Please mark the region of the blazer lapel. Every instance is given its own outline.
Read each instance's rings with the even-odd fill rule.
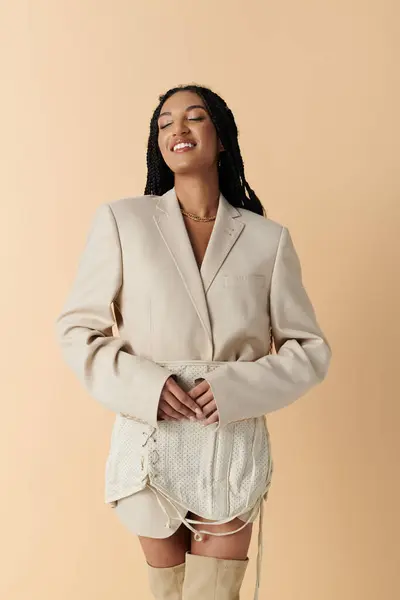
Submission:
[[[175,186],[161,196],[156,207],[156,214],[152,217],[170,253],[201,322],[211,342],[212,342],[212,332],[206,297],[206,293],[228,254],[238,238],[245,224],[236,218],[241,215],[239,210],[231,205],[220,192],[220,196],[216,218],[200,270],[199,269],[180,209],[176,193]]]

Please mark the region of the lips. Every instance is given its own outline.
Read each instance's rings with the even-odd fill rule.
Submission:
[[[181,153],[185,153],[194,150],[195,146],[189,145],[191,146],[186,145],[178,147],[175,146],[176,149],[173,150],[173,153],[177,154]]]

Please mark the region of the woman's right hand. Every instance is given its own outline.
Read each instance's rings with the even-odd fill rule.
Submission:
[[[178,385],[173,376],[170,376],[166,381],[161,392],[157,415],[157,420],[181,420],[185,418],[196,421],[204,418],[203,411],[191,397]]]

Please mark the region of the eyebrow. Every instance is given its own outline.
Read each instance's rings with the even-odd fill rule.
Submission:
[[[185,111],[187,111],[191,110],[195,108],[200,108],[206,111],[207,112],[205,107],[201,105],[195,104],[193,105],[191,105],[186,108]],[[160,118],[165,115],[169,115],[173,114],[169,111],[167,111],[160,114],[159,117]]]

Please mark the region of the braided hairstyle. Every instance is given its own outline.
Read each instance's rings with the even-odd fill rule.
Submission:
[[[241,207],[266,217],[266,213],[260,201],[245,179],[244,166],[238,142],[238,131],[233,114],[225,102],[219,95],[208,88],[194,84],[180,85],[170,89],[165,93],[159,96],[159,103],[151,118],[147,152],[147,178],[144,195],[162,195],[174,186],[174,173],[165,163],[158,145],[158,119],[163,105],[166,100],[178,91],[191,91],[199,95],[203,101],[216,130],[218,136],[224,148],[220,154],[219,175],[219,186],[222,194],[234,207]]]

